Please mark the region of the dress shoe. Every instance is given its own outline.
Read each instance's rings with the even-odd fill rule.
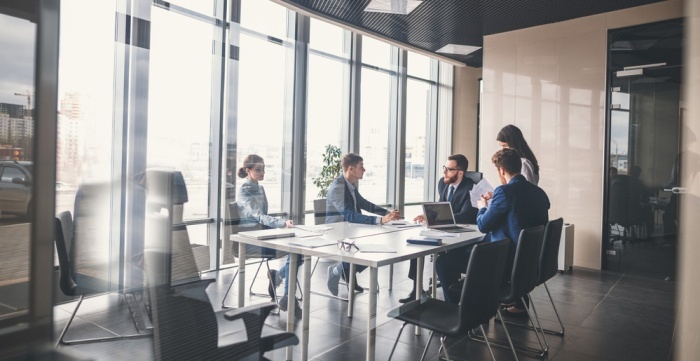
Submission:
[[[334,272],[335,265],[333,265],[328,267],[327,274],[327,286],[329,290],[334,296],[338,296],[338,284],[340,279],[340,275],[335,275]]]
[[[280,299],[279,305],[279,309],[286,312],[288,308],[288,297],[289,296],[285,295]],[[302,310],[299,303],[299,300],[295,298],[295,318],[301,318],[302,316]]]
[[[407,297],[400,299],[399,300],[400,303],[407,303],[416,299],[415,289],[413,289],[409,294]],[[421,298],[423,298],[427,297],[427,295],[424,290],[421,293]]]

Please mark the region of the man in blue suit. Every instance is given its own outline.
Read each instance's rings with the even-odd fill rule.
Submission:
[[[459,224],[476,224],[476,219],[477,209],[472,206],[470,196],[470,192],[474,185],[472,179],[464,176],[469,164],[468,159],[462,154],[449,155],[447,161],[443,167],[443,177],[439,180],[437,185],[440,202],[450,202],[453,212],[455,222]],[[406,303],[416,299],[416,271],[417,263],[414,258],[410,262],[408,277],[415,282],[412,290],[406,298],[399,299],[399,303]],[[414,221],[420,222],[424,222],[425,218],[422,214],[414,218]]]
[[[365,171],[362,157],[353,153],[349,153],[343,156],[341,163],[343,173],[340,177],[336,178],[329,188],[327,195],[326,208],[327,214],[325,223],[332,223],[346,221],[353,223],[372,224],[381,225],[392,220],[396,220],[400,218],[398,210],[389,211],[368,201],[360,195],[357,189],[357,180],[362,179]],[[327,286],[333,295],[338,295],[338,282],[341,277],[347,281],[350,267],[349,263],[343,262],[329,267]],[[380,215],[376,216],[362,215],[361,210]],[[363,288],[355,283],[354,287],[355,291],[362,292]],[[356,270],[361,273],[367,266],[357,266]]]
[[[545,225],[548,221],[549,199],[543,190],[529,182],[520,174],[522,163],[520,155],[516,150],[505,148],[495,153],[492,160],[497,169],[502,186],[496,188],[492,194],[482,195],[477,203],[479,210],[477,214],[477,224],[480,231],[486,234],[485,241],[507,239],[511,240],[507,265],[506,275],[510,275],[520,232],[522,229]],[[459,302],[450,298],[448,290],[450,285],[458,281],[460,274],[466,270],[470,248],[465,247],[440,255],[436,261],[438,276],[443,287],[446,301],[455,303]]]

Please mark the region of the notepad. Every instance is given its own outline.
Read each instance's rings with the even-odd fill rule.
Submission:
[[[288,244],[293,245],[304,247],[311,248],[323,247],[324,246],[333,245],[337,243],[337,241],[324,239],[320,237],[312,237],[308,238],[305,238],[293,241]]]
[[[388,245],[386,244],[362,244],[357,246],[360,252],[365,253],[396,253],[396,250],[395,250]]]

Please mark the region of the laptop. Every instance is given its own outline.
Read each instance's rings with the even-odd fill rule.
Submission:
[[[427,202],[422,204],[423,212],[428,228],[434,230],[445,232],[453,233],[470,232],[475,230],[455,224],[454,216],[450,202]]]
[[[262,230],[250,231],[239,232],[238,235],[245,237],[250,238],[261,240],[282,238],[295,237],[295,232],[285,228],[276,228],[274,229],[266,229]]]

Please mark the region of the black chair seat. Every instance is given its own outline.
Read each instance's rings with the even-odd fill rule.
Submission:
[[[460,334],[459,322],[460,322],[458,305],[430,298],[422,299],[409,302],[398,308],[391,311],[387,316],[425,328],[432,331],[437,331],[448,336],[455,336]]]

